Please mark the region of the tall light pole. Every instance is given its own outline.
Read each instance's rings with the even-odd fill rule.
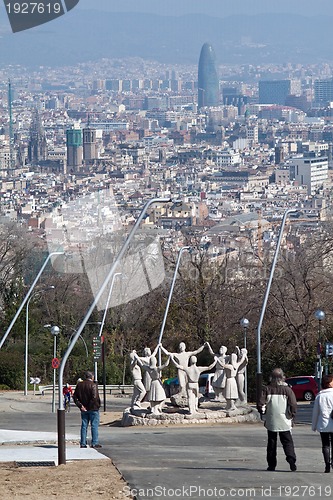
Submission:
[[[325,318],[325,312],[319,309],[315,311],[314,315],[315,317],[318,321],[318,335],[317,356],[317,365],[316,370],[318,390],[320,391],[321,389],[322,371],[322,360],[321,356],[322,346],[322,322]]]
[[[82,341],[84,345],[86,353],[86,356],[88,359],[89,355],[87,344],[82,335],[79,336],[79,337]],[[69,327],[70,328],[74,331],[73,332],[70,337],[68,343],[69,346],[71,342],[73,337],[76,333],[77,331],[75,328]],[[85,324],[87,325],[99,325],[102,323],[98,321],[99,322],[89,322]]]
[[[141,212],[136,222],[124,243],[109,272],[95,297],[74,337],[70,346],[69,346],[62,359],[59,372],[59,378],[58,382],[60,391],[63,384],[63,373],[68,358],[74,346],[100,299],[112,277],[119,263],[124,256],[128,248],[148,209],[152,204],[161,203],[171,203],[173,200],[169,198],[153,198],[146,203]],[[66,464],[65,439],[65,414],[63,398],[59,396],[59,407],[57,415],[58,447],[58,465]]]
[[[29,298],[40,277],[49,261],[53,256],[58,255],[56,256],[62,255],[66,252],[60,251],[58,252],[52,252],[48,255],[36,277],[29,290],[16,313],[0,342],[0,349],[5,341],[17,319],[22,310]]]
[[[246,318],[242,318],[240,322],[240,324],[243,329],[243,333],[244,337],[243,340],[244,348],[247,349],[247,331],[249,327],[249,320]],[[248,389],[247,386],[247,366],[245,367],[244,376],[244,386],[245,400],[247,404]]]
[[[105,322],[108,309],[116,277],[120,276],[123,274],[120,272],[118,272],[113,275],[106,303],[102,320],[100,324],[99,337],[101,337],[103,332]],[[98,380],[98,364],[97,359],[94,364],[94,379],[96,383]],[[103,365],[103,372],[105,367]],[[105,384],[103,384],[103,385],[105,389]],[[105,394],[104,397],[105,399]]]
[[[243,329],[244,339],[243,337],[244,348],[247,348],[247,330],[249,326],[249,320],[246,318],[242,318],[240,322],[240,324]]]
[[[52,334],[54,338],[54,342],[53,359],[57,358],[57,336],[59,335],[60,329],[58,326],[52,326],[51,329],[51,334]],[[53,383],[52,404],[52,413],[56,412],[55,411],[55,404],[56,398],[55,398],[56,378],[56,368],[53,368]],[[62,398],[62,390],[60,395],[60,393],[59,394],[59,398]],[[59,390],[60,392],[60,387],[59,386]]]
[[[271,286],[278,257],[283,235],[283,233],[286,221],[289,214],[298,211],[295,209],[289,209],[285,211],[281,224],[277,243],[273,260],[270,273],[269,279],[267,285],[263,303],[258,325],[257,330],[257,362],[256,385],[256,399],[257,405],[259,405],[262,389],[262,383],[261,360],[261,328],[263,321],[264,316],[266,309]]]
[[[27,396],[28,394],[28,354],[29,332],[29,305],[32,298],[46,290],[53,289],[56,287],[52,286],[51,286],[46,289],[42,290],[39,290],[31,294],[26,304],[26,319],[25,340],[25,376],[24,395]]]
[[[86,343],[82,335],[81,334],[79,338],[82,340],[82,341],[84,345],[86,354],[87,359],[89,357],[88,348]],[[68,344],[69,345],[76,331],[74,330],[69,339]]]
[[[177,276],[181,258],[182,254],[187,250],[188,250],[192,249],[188,246],[183,246],[179,251],[175,268],[172,283],[170,289],[167,303],[165,311],[158,340],[158,343],[161,343],[163,335],[167,317],[170,304]],[[159,366],[161,366],[161,350],[160,348],[158,352],[159,360]]]

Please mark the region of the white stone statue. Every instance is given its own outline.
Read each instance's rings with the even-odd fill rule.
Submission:
[[[201,373],[209,370],[215,366],[216,360],[209,366],[197,366],[197,360],[196,356],[191,356],[189,362],[189,366],[184,366],[179,364],[176,360],[172,354],[170,356],[175,365],[178,369],[186,374],[187,378],[186,388],[188,400],[189,413],[192,414],[198,412],[199,385],[198,381]]]
[[[155,357],[157,353],[158,349],[158,345],[153,352],[154,353],[151,353],[151,349],[149,347],[145,347],[143,351],[143,356],[139,357],[139,358],[143,365],[148,365],[149,367],[151,357]],[[150,373],[148,370],[144,370],[143,375],[143,384],[145,388],[146,392],[144,399],[149,401],[149,393],[152,381]]]
[[[131,402],[131,409],[135,409],[135,405],[137,408],[141,408],[141,403],[146,393],[146,391],[142,381],[142,376],[141,369],[138,362],[138,358],[134,349],[130,354],[130,358],[131,362],[130,366],[133,378],[133,394]]]
[[[232,353],[230,357],[230,362],[224,365],[224,369],[226,377],[226,382],[224,396],[227,402],[226,409],[229,410],[235,410],[236,408],[235,402],[238,398],[238,391],[236,379],[237,372],[239,367],[242,363],[245,356],[243,352],[242,358],[237,362],[237,353]]]
[[[240,349],[236,345],[237,361],[241,364],[239,364],[236,376],[236,380],[238,391],[238,398],[240,403],[246,403],[245,385],[246,371],[247,366],[248,362],[247,349],[245,348]]]
[[[162,413],[163,406],[166,396],[162,382],[160,376],[162,369],[169,365],[170,360],[170,356],[164,365],[157,366],[157,360],[154,356],[150,356],[149,360],[149,364],[142,363],[141,358],[138,357],[136,353],[134,355],[138,363],[145,371],[149,372],[151,383],[149,393],[149,399],[150,403],[151,413],[156,414]]]
[[[189,359],[193,356],[199,353],[204,349],[207,344],[206,343],[195,351],[186,351],[186,346],[184,342],[179,343],[179,353],[172,353],[168,351],[162,346],[160,347],[166,355],[171,356],[174,361],[176,366],[179,365],[183,368],[178,368],[179,391],[177,395],[185,396],[186,398],[187,392],[187,374],[184,368],[188,367],[189,363]]]
[[[223,397],[226,383],[226,378],[225,374],[224,369],[225,364],[229,362],[229,355],[226,355],[227,351],[227,346],[220,346],[219,353],[215,354],[214,353],[209,343],[207,343],[207,348],[208,346],[209,351],[214,357],[216,361],[216,367],[214,375],[212,381],[212,385],[215,395],[215,400],[220,400],[222,395]]]

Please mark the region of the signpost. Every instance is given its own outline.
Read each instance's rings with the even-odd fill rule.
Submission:
[[[40,384],[41,380],[39,377],[30,377],[30,384],[33,384],[33,395],[35,395],[35,393],[36,385]]]
[[[54,369],[58,369],[60,365],[60,360],[58,358],[54,357],[52,360],[52,368]]]
[[[93,337],[93,352],[94,360],[96,361],[100,359],[101,358],[102,350],[102,337],[100,336],[97,336]]]

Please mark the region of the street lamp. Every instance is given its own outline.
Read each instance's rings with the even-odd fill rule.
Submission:
[[[257,406],[259,406],[262,390],[262,383],[261,360],[261,328],[266,309],[271,286],[278,257],[279,252],[281,245],[283,233],[286,221],[289,214],[298,211],[295,209],[287,209],[284,214],[281,224],[277,243],[273,260],[271,267],[269,279],[267,285],[263,303],[257,329],[257,362],[256,385],[256,398]]]
[[[120,272],[118,272],[113,275],[106,303],[102,320],[99,324],[100,324],[99,337],[101,337],[103,332],[106,316],[108,310],[111,297],[116,277],[120,276],[123,274]],[[98,364],[97,360],[95,360],[94,367],[94,379],[96,383],[98,380]],[[105,376],[105,366],[104,359],[103,364],[103,392],[105,392],[105,384],[104,380]],[[104,406],[105,404],[105,393],[104,395]],[[104,346],[103,344],[102,348],[104,351]],[[105,353],[103,351],[103,356],[104,356]],[[105,409],[104,407],[104,411],[106,411]]]
[[[249,320],[246,318],[242,318],[240,322],[241,327],[243,328],[244,340],[244,348],[247,349],[247,330],[249,327]],[[248,397],[247,399],[248,394],[247,387],[247,366],[245,367],[244,376],[244,385],[245,401],[247,404]]]
[[[105,338],[102,338],[102,335],[106,317],[109,306],[110,301],[116,277],[122,276],[122,272],[118,272],[113,275],[108,295],[106,303],[102,320],[100,323],[99,337],[101,341],[102,353],[102,371],[103,393],[103,409],[106,413],[106,378],[105,355]],[[95,376],[94,377],[96,383],[98,383],[98,363],[97,358],[95,358],[94,369]]]
[[[54,256],[64,255],[63,251],[52,252],[48,255],[36,277],[34,281],[30,287],[25,297],[15,315],[0,342],[0,350],[11,330],[23,308],[28,300],[41,275],[42,274],[50,259]]]
[[[73,332],[70,336],[69,341],[68,339],[68,344],[69,346],[71,342],[74,335],[76,335],[77,331],[75,328],[71,327],[67,327],[63,325],[63,328],[70,328]],[[82,341],[84,345],[86,353],[86,357],[88,358],[89,356],[87,344],[82,335],[80,333],[79,337]],[[101,322],[99,321],[97,322],[89,322],[85,324],[87,325],[101,325]]]
[[[51,286],[47,288],[42,290],[39,290],[31,294],[26,304],[26,321],[25,342],[25,376],[24,395],[27,396],[28,394],[28,354],[29,332],[29,306],[31,299],[44,291],[45,291],[56,288],[53,286]]]
[[[177,260],[173,277],[172,283],[170,289],[167,303],[165,311],[158,340],[158,344],[162,343],[162,339],[166,322],[167,317],[170,304],[177,275],[180,263],[181,257],[184,251],[188,250],[189,252],[192,248],[188,246],[183,246],[180,250],[178,254]],[[159,359],[159,366],[161,366],[161,350],[160,348],[158,353]]]
[[[246,318],[242,318],[240,322],[241,327],[243,328],[244,338],[244,348],[247,348],[247,330],[249,326],[249,320]]]
[[[73,348],[95,308],[114,274],[117,267],[126,252],[148,209],[152,205],[158,203],[171,203],[173,200],[169,198],[153,198],[146,202],[136,222],[120,250],[105,279],[88,310],[75,335],[70,346],[69,346],[62,359],[59,372],[59,378],[58,383],[59,387],[59,391],[63,384],[63,374],[66,362]],[[65,414],[63,398],[59,396],[59,406],[57,416],[58,444],[58,465],[66,464],[65,437]]]
[[[53,361],[57,356],[57,336],[58,336],[60,332],[60,328],[58,326],[54,326],[50,327],[52,326],[48,324],[43,326],[46,328],[50,328],[51,327],[50,331],[54,338]],[[56,378],[56,367],[53,367],[53,382],[52,403],[52,413],[56,412],[55,411],[55,403],[56,399],[55,398]],[[61,397],[61,395],[58,396]],[[60,392],[60,387],[59,390]]]
[[[318,321],[318,337],[317,354],[316,375],[318,387],[319,392],[321,390],[322,368],[321,350],[322,350],[322,337],[321,333],[322,326],[322,322],[325,318],[325,312],[319,309],[315,311],[314,315],[315,317]]]
[[[82,336],[81,334],[79,337],[82,341],[84,345],[86,354],[87,359],[89,357],[88,348],[86,343],[83,337]],[[68,341],[68,346],[71,342],[72,338],[76,332],[75,328],[74,330],[73,328],[73,332],[70,337]]]

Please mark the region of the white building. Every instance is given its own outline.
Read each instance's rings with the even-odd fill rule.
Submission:
[[[308,190],[308,195],[313,195],[319,189],[328,182],[328,158],[312,155],[310,156],[298,156],[291,159],[289,165],[290,175],[290,179],[295,181],[300,185],[306,185]]]

